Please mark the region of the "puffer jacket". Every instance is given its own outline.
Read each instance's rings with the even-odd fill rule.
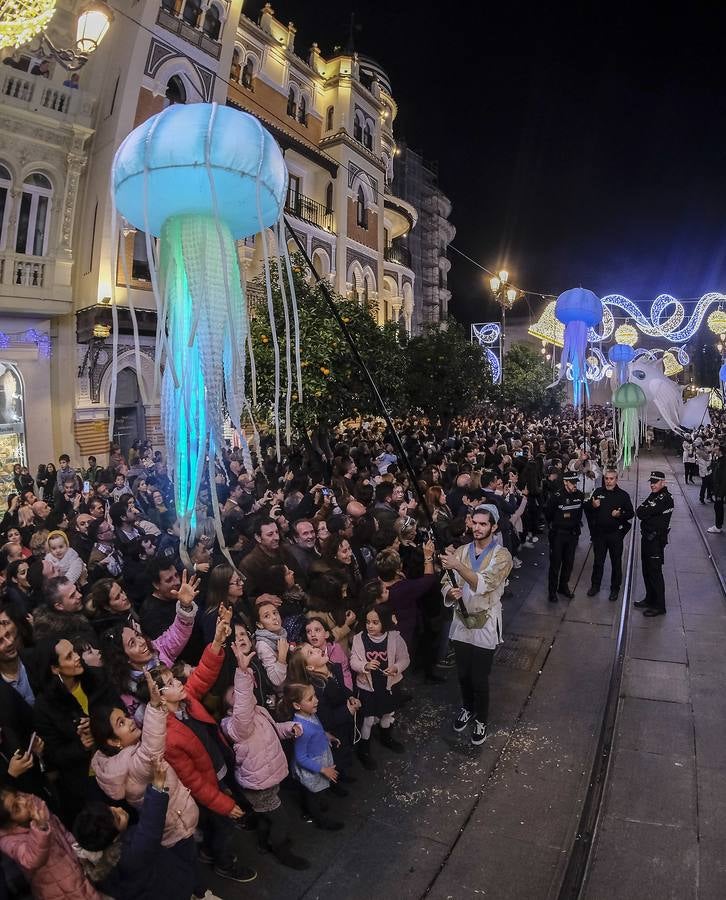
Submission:
[[[167,716],[167,738],[164,756],[183,784],[189,788],[193,797],[198,804],[227,817],[235,805],[234,798],[220,790],[216,772],[209,754],[203,744],[190,728],[171,712]],[[199,664],[186,683],[186,708],[189,715],[199,721],[216,727],[217,723],[200,701],[217,680],[224,658],[224,652],[216,654],[209,645],[205,649]]]
[[[387,650],[388,656],[387,668],[398,667],[398,675],[387,676],[387,690],[391,691],[391,687],[402,680],[404,670],[409,666],[410,658],[404,639],[398,631],[392,630],[388,632]],[[373,691],[372,675],[364,669],[367,662],[364,644],[361,634],[356,634],[353,640],[350,661],[351,668],[356,674],[356,685],[360,690]]]
[[[124,748],[110,757],[98,750],[91,761],[98,785],[113,800],[125,800],[137,809],[141,806],[146,790],[152,779],[154,759],[163,757],[166,740],[167,724],[167,713],[148,705],[145,710],[141,740],[136,744]],[[200,813],[189,789],[182,784],[173,768],[168,768],[167,785],[169,789],[169,802],[161,846],[170,847],[194,834]]]
[[[264,790],[282,782],[288,773],[287,761],[279,740],[293,737],[293,722],[276,723],[267,711],[256,703],[254,692],[254,676],[250,670],[238,670],[235,675],[234,688],[234,702],[232,715],[222,720],[222,730],[234,745],[235,757],[235,779],[241,787],[253,790]]]
[[[70,898],[77,900],[101,900],[101,896],[87,879],[72,846],[72,837],[57,817],[50,814],[48,830],[39,829],[33,821],[29,826],[13,826],[0,833],[0,851],[14,861],[22,870],[31,887],[33,897],[37,900],[66,900]],[[43,802],[36,798],[36,803],[46,806]]]

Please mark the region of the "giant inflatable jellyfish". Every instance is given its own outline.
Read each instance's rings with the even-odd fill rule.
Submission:
[[[616,411],[616,426],[613,433],[617,436],[618,457],[624,468],[629,468],[634,457],[637,457],[641,439],[645,436],[646,423],[645,410],[647,400],[644,392],[636,383],[625,382],[618,388],[613,397],[613,405]]]
[[[216,104],[173,105],[141,124],[123,140],[113,163],[113,193],[116,209],[130,224],[146,234],[148,256],[157,308],[156,367],[162,375],[162,426],[165,436],[167,462],[174,485],[177,512],[181,522],[181,547],[184,554],[193,533],[199,489],[207,466],[210,484],[214,486],[214,456],[224,445],[223,431],[226,409],[246,451],[240,423],[246,405],[245,374],[248,313],[235,242],[262,232],[267,290],[275,355],[275,425],[279,425],[280,363],[273,311],[266,228],[278,227],[278,247],[285,256],[294,324],[298,323],[290,267],[280,222],[289,176],[279,146],[254,116]],[[287,427],[292,386],[290,336],[286,333],[287,371]],[[219,542],[224,547],[215,490],[211,491]],[[281,261],[278,257],[287,332],[289,323]],[[158,261],[150,237],[159,237]],[[298,352],[298,398],[302,397]]]
[[[630,381],[640,386],[647,400],[646,413],[648,426],[680,433],[684,429],[692,429],[704,424],[711,424],[708,412],[708,394],[703,394],[691,399],[684,403],[682,397],[682,387],[664,375],[663,359],[649,359],[645,356],[641,356],[630,364]]]
[[[573,288],[560,294],[555,304],[555,316],[564,326],[564,342],[560,362],[559,377],[550,387],[553,387],[563,379],[568,371],[568,363],[573,383],[573,400],[575,407],[580,405],[583,387],[588,390],[586,375],[586,354],[589,329],[594,328],[602,322],[603,308],[600,299],[591,291],[581,288]]]

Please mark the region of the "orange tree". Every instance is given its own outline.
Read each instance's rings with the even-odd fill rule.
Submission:
[[[293,277],[298,306],[300,329],[300,352],[304,401],[298,402],[293,362],[293,401],[291,413],[292,425],[298,434],[306,434],[313,428],[325,428],[355,415],[381,413],[368,385],[362,376],[339,326],[330,311],[321,289],[305,280],[306,267],[299,256],[293,258]],[[406,400],[404,393],[405,348],[399,343],[399,328],[392,324],[379,328],[371,311],[363,305],[334,294],[335,303],[375,381],[379,391],[391,411],[397,413],[405,411]],[[274,399],[274,350],[264,279],[261,275],[249,285],[248,296],[254,298],[251,330],[257,377],[257,416],[270,422]],[[280,399],[280,418],[284,417],[286,383],[284,310],[277,269],[273,264],[271,274],[275,329],[280,347],[282,388]],[[249,361],[247,396],[252,399]]]
[[[442,435],[448,434],[452,419],[471,412],[490,397],[492,392],[491,372],[482,347],[471,342],[467,331],[459,324],[450,318],[445,329],[433,325],[426,328],[422,334],[409,340],[406,350],[406,396],[412,410],[418,410],[434,422],[438,420]]]

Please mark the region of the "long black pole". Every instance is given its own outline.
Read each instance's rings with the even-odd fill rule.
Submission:
[[[361,356],[353,337],[342,317],[328,285],[316,271],[301,241],[285,215],[283,219],[286,227],[304,258],[317,284],[321,289],[325,298],[329,311],[337,323],[350,349],[354,359],[380,409],[392,436],[395,447],[409,475],[413,488],[419,499],[421,507],[433,531],[433,520],[431,514],[419,485],[418,479],[408,456],[403,446],[385,403],[379,392],[370,372]]]

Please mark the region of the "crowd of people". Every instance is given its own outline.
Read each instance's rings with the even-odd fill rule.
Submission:
[[[240,884],[255,879],[254,859],[239,860],[238,829],[255,829],[260,850],[293,870],[310,866],[294,845],[304,820],[324,831],[345,827],[334,798],[365,790],[365,779],[380,777],[380,754],[407,752],[395,718],[423,682],[436,685],[456,666],[463,703],[452,725],[476,746],[485,742],[489,707],[488,671],[502,635],[501,604],[511,569],[521,567],[549,524],[551,540],[550,601],[565,592],[579,527],[568,517],[572,491],[580,496],[594,539],[604,532],[590,594],[597,593],[607,551],[613,563],[612,600],[619,587],[610,525],[622,532],[634,513],[619,499],[620,520],[610,495],[616,451],[606,411],[593,409],[584,422],[570,409],[556,417],[519,414],[457,421],[446,437],[415,418],[398,424],[416,484],[380,420],[340,427],[330,439],[317,434],[311,445],[287,447],[280,461],[264,439],[248,472],[240,451],[229,447],[216,462],[214,483],[202,483],[188,555],[180,551],[173,487],[160,452],[137,442],[126,457],[112,444],[108,464],[76,469],[65,454],[33,475],[19,466],[2,521],[0,632],[0,852],[7,891],[47,899],[64,897],[171,898],[210,897],[205,868]],[[212,520],[213,491],[221,511],[223,544]]]

